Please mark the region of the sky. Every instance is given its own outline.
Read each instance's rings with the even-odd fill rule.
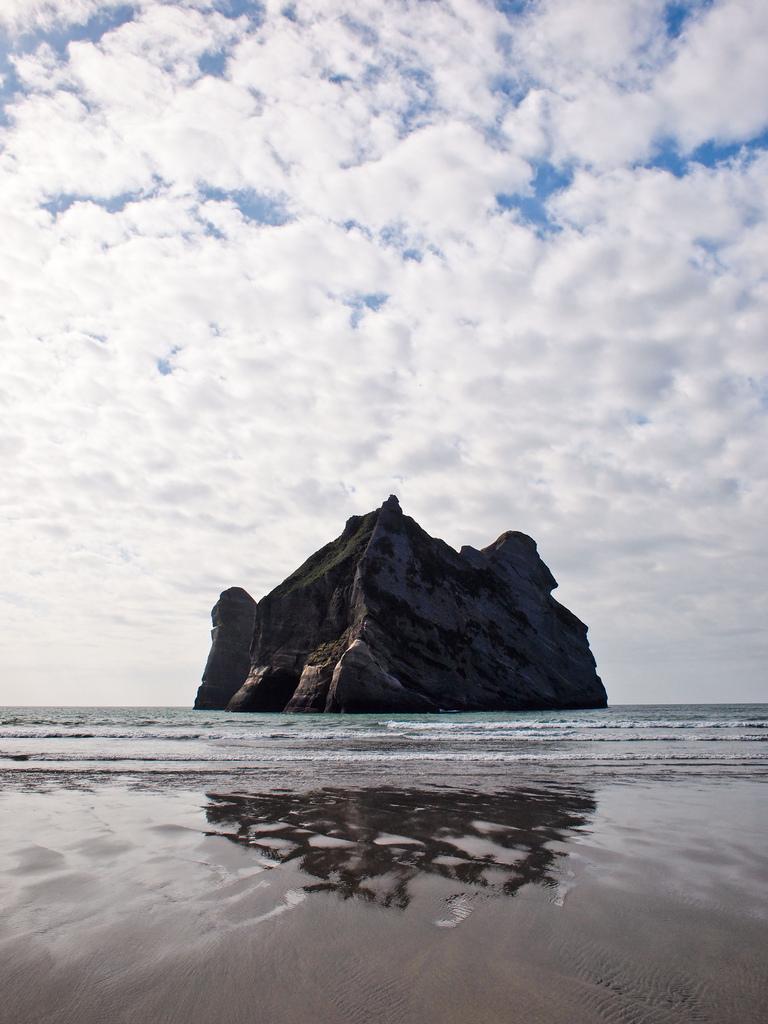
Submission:
[[[3,0],[0,4],[0,609],[0,704],[191,705],[208,652],[211,607],[222,589],[237,584],[259,599],[357,515],[397,493],[405,512],[450,544],[484,546],[508,528],[529,533],[561,585],[555,595],[584,621],[612,704],[768,700],[766,609],[768,210],[768,4],[763,0],[307,0],[255,3],[244,0]]]

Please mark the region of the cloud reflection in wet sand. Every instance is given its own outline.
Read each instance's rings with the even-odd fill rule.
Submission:
[[[557,863],[564,855],[560,847],[576,831],[588,827],[597,807],[590,789],[576,787],[546,790],[520,789],[492,794],[460,791],[376,789],[349,791],[325,789],[307,793],[209,794],[206,815],[214,835],[221,835],[279,863],[298,861],[299,869],[318,882],[307,881],[304,892],[332,892],[343,898],[357,897],[387,907],[405,909],[411,900],[411,882],[424,873],[460,883],[455,899],[449,903],[451,916],[435,923],[444,927],[457,925],[469,912],[468,895],[513,896],[528,883],[559,888]]]

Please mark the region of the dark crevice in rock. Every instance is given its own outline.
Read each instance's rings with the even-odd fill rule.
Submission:
[[[230,700],[227,706],[231,711],[247,711],[278,712],[283,711],[293,696],[298,685],[300,676],[297,672],[279,668],[268,668],[254,677],[249,677],[248,684],[244,684]]]

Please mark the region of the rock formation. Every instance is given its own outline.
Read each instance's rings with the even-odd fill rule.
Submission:
[[[218,709],[226,706],[233,693],[242,685],[250,671],[250,645],[253,634],[257,605],[251,596],[242,588],[234,587],[223,592],[211,612],[212,624],[212,644],[195,704],[195,708]]]
[[[238,596],[238,617],[231,611],[234,593],[248,597],[243,590],[227,590],[214,610],[217,632],[195,706],[235,711],[388,712],[484,711],[603,707],[608,700],[587,641],[587,626],[550,596],[557,584],[529,536],[509,531],[481,551],[467,546],[458,552],[425,532],[414,520],[403,514],[394,495],[376,511],[349,519],[342,534],[310,557],[301,567],[258,603],[250,648],[250,669],[242,669],[248,658],[244,638],[237,658],[235,635],[243,636],[246,602]]]

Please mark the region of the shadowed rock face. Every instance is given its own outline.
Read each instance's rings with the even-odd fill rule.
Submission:
[[[250,669],[250,647],[257,607],[256,602],[245,590],[235,587],[224,591],[212,611],[212,645],[194,707],[201,709],[219,709],[225,706],[247,677]]]
[[[587,626],[550,596],[557,583],[538,555],[535,542],[523,533],[507,532],[481,551],[466,546],[459,552],[427,534],[412,518],[403,515],[396,497],[391,496],[378,510],[349,520],[341,536],[317,552],[258,604],[250,652],[250,668],[245,681],[216,682],[220,703],[197,703],[201,707],[224,707],[236,711],[423,712],[446,710],[477,711],[602,707],[607,701],[587,640]]]
[[[395,909],[404,909],[410,901],[412,887],[424,874],[459,883],[458,893],[467,900],[473,897],[514,896],[526,883],[550,887],[554,901],[560,901],[558,863],[565,854],[559,848],[590,821],[596,809],[593,793],[580,787],[549,791],[540,789],[493,793],[377,789],[355,791],[325,790],[310,793],[220,794],[209,794],[206,812],[212,833],[244,845],[278,864],[296,860],[308,877],[305,892],[330,891],[344,899],[354,897]],[[448,919],[437,923],[447,927],[459,922]]]

